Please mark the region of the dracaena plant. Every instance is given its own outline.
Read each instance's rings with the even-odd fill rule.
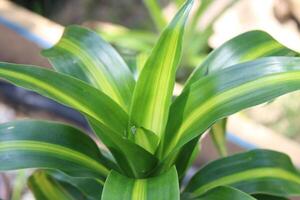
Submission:
[[[77,26],[67,27],[60,41],[53,48],[43,51],[43,55],[47,57],[54,67],[55,71],[34,66],[0,63],[0,77],[19,86],[35,91],[81,112],[86,118],[97,137],[90,137],[81,130],[66,124],[35,120],[16,121],[0,125],[0,171],[30,168],[38,168],[28,180],[28,184],[37,199],[65,200],[72,199],[104,200],[135,199],[155,200],[198,199],[203,200],[232,199],[285,199],[285,197],[300,195],[300,174],[286,155],[271,150],[254,150],[216,160],[203,167],[185,185],[183,180],[187,170],[197,155],[198,141],[206,130],[218,120],[245,108],[269,101],[283,94],[300,89],[300,58],[293,57],[296,53],[284,47],[267,34],[260,31],[247,32],[227,42],[208,56],[205,62],[197,67],[186,83],[181,94],[173,99],[172,95],[177,67],[182,53],[182,43],[185,24],[193,1],[188,0],[181,8],[171,22],[164,30],[144,65],[136,81],[125,63],[117,52],[94,32]],[[107,148],[99,148],[98,139]]]

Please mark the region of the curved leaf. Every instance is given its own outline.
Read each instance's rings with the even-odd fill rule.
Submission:
[[[78,110],[85,114],[94,127],[93,128],[97,127],[95,132],[106,146],[109,148],[119,164],[128,172],[133,171],[140,176],[148,172],[149,168],[156,164],[157,159],[145,150],[127,139],[128,116],[118,105],[102,92],[95,88],[81,81],[59,73],[44,69],[32,66],[27,66],[4,63],[0,63],[0,77],[3,78],[23,87],[36,91],[41,94],[54,99]],[[143,162],[136,162],[136,157],[144,158]],[[131,163],[125,165],[124,161],[128,161],[126,163]]]
[[[297,53],[285,47],[278,42],[268,34],[262,31],[249,31],[238,36],[226,42],[210,54],[205,61],[196,68],[185,84],[185,87],[189,87],[193,83],[197,81],[204,76],[213,73],[239,63],[250,61],[259,58],[263,57],[276,56],[283,56],[296,55]]]
[[[125,130],[127,129],[128,117],[124,110],[120,107],[112,100],[102,92],[77,79],[49,70],[33,66],[4,63],[0,63],[0,77],[17,85],[37,92],[40,94],[55,100],[66,105],[78,110],[83,113],[96,119],[102,123],[112,128],[117,133],[123,136]]]
[[[62,124],[40,121],[29,121],[18,121],[6,123],[0,125],[0,170],[11,170],[29,168],[42,168],[57,169],[74,176],[89,177],[103,179],[108,175],[109,171],[110,161],[106,160],[99,150],[96,144],[86,135],[79,130],[75,128]]]
[[[270,100],[286,93],[300,89],[300,59],[289,57],[270,57],[256,60],[256,61],[236,65],[207,76],[196,82],[189,88],[184,91],[173,103],[170,110],[170,116],[167,127],[165,143],[163,144],[164,152],[159,156],[163,157],[182,146],[208,129],[212,124],[218,120],[241,110]]]
[[[65,30],[63,35],[59,42],[53,47],[43,51],[43,55],[49,59],[55,69],[60,72],[70,75],[82,80],[99,89],[119,104],[127,112],[131,101],[131,98],[135,83],[133,76],[128,67],[121,57],[111,45],[106,42],[96,33],[84,28],[77,26],[68,26]]]
[[[74,194],[76,191],[76,197],[66,189],[49,175],[42,171],[35,171],[28,181],[28,185],[30,189],[33,193],[35,197],[36,200],[52,200],[56,199],[59,200],[75,200],[77,199],[88,200],[88,199],[84,197],[74,189],[72,191]]]
[[[187,197],[182,200],[228,200],[254,200],[256,199],[247,194],[241,191],[231,187],[225,186],[219,186],[217,187],[212,189],[208,191],[204,194],[198,197],[194,198],[193,197],[189,198]]]
[[[54,179],[63,185],[71,185],[78,189],[88,200],[97,200],[101,199],[101,196],[103,188],[104,183],[99,181],[95,179],[87,178],[82,178],[72,177],[58,171],[51,170],[48,170],[47,173],[49,175]]]
[[[122,175],[121,175],[114,171],[111,172],[106,181],[104,187],[103,191],[102,200],[122,199],[143,200],[179,200],[179,185],[176,170],[174,166],[167,172],[159,176],[145,179],[131,179]]]
[[[172,21],[163,32],[151,53],[144,66],[138,79],[134,92],[132,105],[130,113],[131,127],[142,127],[151,131],[160,136],[164,131],[167,120],[169,107],[171,102],[172,95],[175,82],[175,74],[181,55],[181,50],[184,27],[193,2],[193,0],[188,0],[185,5],[181,8]]]
[[[150,153],[140,146],[139,146],[126,138],[120,137],[116,134],[115,134],[108,128],[102,125],[89,117],[89,121],[96,134],[100,134],[105,133],[102,138],[103,138],[114,157],[118,162],[119,166],[123,169],[123,173],[130,177],[142,178],[147,176],[153,169],[156,165],[158,161],[156,157]]]
[[[211,162],[197,172],[186,187],[185,191],[191,193],[195,196],[203,195],[207,191],[218,186],[225,185],[231,186],[251,194],[260,193],[264,193],[273,195],[284,196],[300,195],[300,173],[295,169],[288,156],[278,152],[267,150],[255,150],[244,153],[238,154]]]

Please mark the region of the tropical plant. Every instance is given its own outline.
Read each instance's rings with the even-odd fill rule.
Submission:
[[[168,16],[173,15],[171,12],[166,13],[158,0],[142,0],[156,29],[157,30],[137,29],[128,28],[121,25],[110,23],[95,23],[93,28],[97,31],[108,41],[115,45],[129,61],[131,65],[139,65],[139,58],[142,57],[147,56],[151,48],[156,42],[157,38],[168,22]],[[180,80],[185,80],[190,71],[199,63],[204,60],[206,56],[211,50],[208,41],[212,34],[214,33],[213,28],[214,23],[230,8],[240,0],[230,0],[224,3],[220,2],[220,3],[225,4],[213,14],[207,19],[205,24],[201,27],[197,26],[205,20],[203,19],[208,10],[218,1],[210,0],[199,0],[195,6],[194,11],[190,16],[186,26],[186,34],[183,45],[185,50],[183,53],[180,63],[182,74],[177,78]],[[168,0],[169,5],[178,8],[184,3],[184,0]],[[138,54],[136,63],[132,62],[131,55]]]
[[[0,125],[0,171],[30,168],[38,168],[28,180],[28,184],[37,199],[68,199],[109,200],[130,199],[169,200],[184,199],[189,200],[246,199],[286,199],[286,197],[300,195],[300,174],[286,155],[271,150],[253,150],[216,160],[203,167],[186,183],[186,172],[197,156],[199,139],[210,126],[222,118],[248,107],[269,101],[283,94],[300,89],[300,58],[290,57],[297,54],[284,47],[267,34],[260,31],[247,32],[227,42],[210,54],[204,63],[197,68],[186,83],[181,94],[172,101],[172,93],[175,82],[176,71],[182,54],[182,43],[185,23],[192,5],[192,0],[188,0],[181,8],[171,22],[164,30],[149,56],[136,80],[126,64],[115,50],[95,33],[89,30],[76,26],[67,27],[60,41],[50,49],[43,51],[43,55],[47,57],[56,71],[33,66],[4,63],[0,63],[0,77],[19,86],[35,91],[81,112],[90,124],[97,139],[78,129],[63,123],[34,120],[28,120],[9,122]],[[98,144],[100,139],[106,148]]]

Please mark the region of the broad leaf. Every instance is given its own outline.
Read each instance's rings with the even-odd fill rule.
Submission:
[[[53,179],[53,178],[43,171],[37,171],[29,178],[28,183],[28,185],[31,191],[32,191],[34,195],[36,200],[55,200],[53,199],[62,200],[76,200],[80,199],[85,200],[89,200],[74,188],[69,188],[67,189],[63,187],[60,183]],[[68,189],[70,190],[72,191],[68,191]]]
[[[179,185],[176,170],[174,167],[167,172],[159,176],[145,179],[132,179],[124,176],[114,171],[111,172],[106,181],[104,187],[103,191],[102,200],[122,199],[141,200],[179,200]]]
[[[220,70],[242,62],[250,61],[255,59],[263,57],[276,56],[282,56],[295,55],[297,53],[285,47],[272,38],[270,35],[262,31],[250,31],[233,38],[226,42],[218,48],[211,53],[204,62],[197,67],[184,86],[187,87],[204,76],[209,74],[214,73]]]
[[[165,149],[159,153],[162,158],[175,150],[173,149],[178,149],[194,138],[200,135],[212,125],[216,121],[241,110],[270,100],[286,93],[300,89],[300,59],[288,57],[271,57],[256,60],[256,61],[236,65],[207,76],[196,82],[179,96],[172,105],[170,111],[170,116],[167,127],[166,135],[163,146]]]
[[[288,156],[278,152],[267,150],[254,150],[244,153],[238,154],[217,160],[210,163],[198,171],[186,187],[185,191],[191,193],[195,196],[198,196],[203,194],[209,190],[218,186],[225,185],[231,186],[251,194],[260,193],[264,193],[272,195],[285,196],[300,195],[300,173],[295,169]]]
[[[86,135],[77,129],[66,125],[41,121],[33,121],[18,121],[6,123],[0,125],[0,170],[11,170],[29,168],[40,168],[57,169],[74,176],[98,178],[103,180],[109,173],[109,161],[101,154],[96,144]]]
[[[204,194],[198,197],[193,197],[193,195],[190,195],[190,197],[186,196],[188,197],[183,198],[183,200],[254,200],[256,199],[247,194],[239,190],[235,189],[231,187],[225,186],[219,186],[217,187],[212,189],[208,191]]]
[[[33,66],[4,63],[0,63],[0,77],[17,85],[37,92],[40,94],[55,100],[61,103],[71,107],[87,115],[92,117],[105,125],[110,127],[118,134],[123,135],[125,130],[127,129],[128,117],[124,110],[120,107],[110,98],[100,91],[77,79],[49,70]]]
[[[131,101],[131,98],[135,83],[134,79],[128,67],[121,57],[112,46],[103,40],[98,34],[87,29],[76,26],[68,26],[65,30],[63,35],[59,42],[53,47],[43,51],[43,55],[47,57],[57,71],[73,76],[86,82],[102,91],[120,105],[127,112]]]
[[[136,85],[134,92],[132,105],[130,114],[131,126],[134,127],[143,127],[151,131],[160,136],[164,131],[167,120],[169,108],[171,101],[175,79],[175,73],[181,57],[181,50],[184,27],[187,17],[192,5],[193,0],[188,0],[176,15],[172,21],[163,32],[143,68]]]

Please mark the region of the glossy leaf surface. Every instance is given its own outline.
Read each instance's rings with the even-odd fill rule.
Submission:
[[[201,64],[195,69],[193,73],[185,84],[186,88],[204,76],[218,71],[236,64],[253,60],[259,58],[263,57],[276,56],[292,56],[297,54],[293,51],[285,47],[265,32],[261,31],[249,31],[238,36],[226,42],[211,53],[209,55],[206,59],[203,64]]]
[[[0,63],[0,78],[7,80],[17,85],[37,92],[40,94],[55,100],[61,103],[71,107],[97,120],[105,125],[110,127],[118,134],[122,135],[127,128],[128,118],[127,114],[110,98],[100,91],[81,81],[66,75],[61,74],[53,71],[33,66],[23,65],[4,63]]]
[[[74,176],[98,178],[103,180],[109,174],[109,167],[105,165],[110,163],[100,152],[96,144],[87,136],[78,129],[62,124],[40,121],[30,121],[18,121],[6,123],[0,125],[0,170],[11,170],[29,168],[40,168],[57,169]]]
[[[63,35],[58,44],[51,48],[43,51],[43,55],[47,57],[57,71],[67,74],[82,80],[99,89],[102,91],[120,105],[123,109],[127,111],[131,101],[131,98],[135,83],[134,79],[128,67],[122,58],[110,44],[106,42],[96,33],[84,28],[77,26],[68,26],[65,30]]]
[[[288,156],[278,152],[267,150],[255,150],[239,154],[217,160],[210,163],[198,171],[189,183],[185,190],[187,192],[192,193],[195,197],[203,194],[207,191],[218,186],[227,185],[234,187],[248,193],[263,193],[281,196],[291,196],[300,194],[300,173],[295,169]]]
[[[171,102],[172,95],[175,82],[175,73],[180,60],[184,26],[193,2],[192,0],[188,0],[176,15],[172,21],[163,32],[151,53],[144,66],[137,82],[134,92],[132,105],[130,114],[131,122],[131,126],[146,128],[151,131],[160,136],[163,134],[167,120],[169,107]]]
[[[124,176],[114,171],[111,172],[106,181],[104,187],[103,191],[102,200],[122,199],[141,200],[179,200],[179,187],[176,169],[173,167],[167,172],[159,176],[151,178],[143,179],[131,179]]]
[[[236,65],[207,76],[196,82],[189,88],[184,91],[173,103],[170,110],[170,117],[168,122],[166,135],[163,146],[165,149],[161,156],[167,155],[175,149],[179,148],[208,129],[212,124],[218,120],[241,110],[270,100],[286,93],[300,89],[300,59],[288,57],[272,57],[268,58],[264,58],[254,61]]]

